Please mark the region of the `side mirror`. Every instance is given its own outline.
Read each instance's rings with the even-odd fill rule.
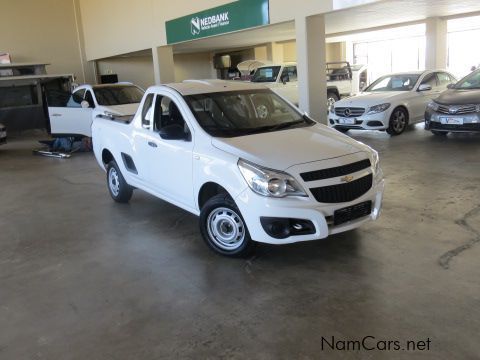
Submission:
[[[422,92],[424,91],[428,91],[432,90],[432,86],[428,84],[421,84],[418,89],[418,91]]]
[[[451,83],[447,85],[448,90],[449,89],[453,89],[455,87],[455,83]]]
[[[289,76],[287,75],[285,75],[281,77],[281,82],[285,85],[288,81],[289,83]]]
[[[84,100],[81,103],[81,108],[85,109],[90,108],[90,105],[88,101]]]
[[[159,132],[160,137],[165,140],[186,140],[187,137],[184,130],[184,127],[177,124],[171,124],[173,125],[168,125],[162,128]]]

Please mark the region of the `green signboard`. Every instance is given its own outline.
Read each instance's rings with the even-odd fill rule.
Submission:
[[[174,19],[166,22],[166,26],[167,44],[171,44],[186,41],[227,33],[250,28],[269,24],[269,0],[239,0],[234,2],[189,15]]]

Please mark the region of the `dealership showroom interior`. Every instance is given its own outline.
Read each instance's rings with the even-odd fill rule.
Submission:
[[[480,10],[480,0],[0,0],[0,360],[165,359],[480,359]]]

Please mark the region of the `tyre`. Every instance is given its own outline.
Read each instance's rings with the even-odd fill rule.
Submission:
[[[331,91],[327,92],[327,105],[329,110],[330,108],[333,104],[339,100],[339,99],[338,95],[334,92],[329,92]]]
[[[448,132],[446,131],[441,131],[431,130],[432,134],[438,136],[447,136],[448,134]]]
[[[404,132],[408,124],[408,115],[407,111],[403,108],[400,107],[395,109],[394,110],[391,115],[389,123],[389,127],[386,129],[387,133],[393,136],[399,135]]]
[[[109,190],[111,196],[114,201],[121,203],[127,203],[131,199],[133,192],[133,188],[127,184],[117,165],[115,161],[111,161],[107,166],[107,186]]]
[[[202,236],[206,243],[212,250],[218,254],[231,257],[244,257],[250,254],[254,248],[255,243],[251,238],[242,216],[237,206],[230,196],[226,194],[220,194],[209,199],[201,209],[200,218],[200,228]]]

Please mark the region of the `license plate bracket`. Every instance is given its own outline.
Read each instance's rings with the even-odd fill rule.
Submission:
[[[350,221],[355,220],[362,217],[370,215],[372,211],[372,201],[366,201],[361,203],[357,204],[351,206],[336,210],[334,213],[334,225],[340,225]]]
[[[356,119],[354,118],[339,118],[338,121],[338,123],[344,125],[342,124],[347,125],[354,125],[356,121]]]
[[[464,123],[464,118],[458,117],[440,117],[440,121],[442,124],[449,125],[463,125]]]

